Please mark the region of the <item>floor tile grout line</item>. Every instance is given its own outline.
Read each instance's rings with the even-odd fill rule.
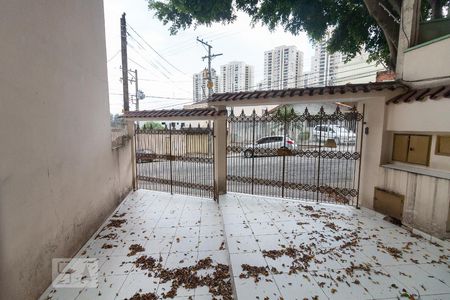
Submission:
[[[105,220],[99,228],[85,244],[81,247],[80,251],[87,245],[91,243],[91,241],[92,237],[96,236],[102,231],[105,225],[106,227],[107,221],[108,221],[114,216],[116,212],[118,212],[123,205],[126,205],[124,204],[127,200],[131,200],[126,197],[114,210],[110,215],[110,216],[105,219]],[[118,295],[120,290],[128,277],[129,274],[127,274],[119,289],[116,293],[116,296],[113,298],[117,298],[117,294]],[[76,300],[79,296],[80,298],[81,293],[80,293],[73,299]],[[142,196],[141,194],[140,200],[144,197],[144,193]],[[137,192],[135,191],[134,191],[132,196]],[[94,237],[94,239],[92,241],[96,239]],[[107,261],[103,262],[106,263],[106,262]],[[85,289],[81,290],[84,291],[84,290]]]
[[[220,204],[220,195],[219,197],[219,202],[218,206],[221,217],[222,225],[222,229],[224,233],[225,249],[227,254],[227,258],[229,263],[229,268],[231,284],[232,285],[233,297],[237,300],[238,300],[236,284],[234,278],[231,259],[230,250],[228,243],[228,237],[226,231],[224,216],[225,215],[222,211],[222,208]]]
[[[250,226],[250,228],[252,232],[253,237],[258,245],[259,251],[261,254],[266,264],[266,266],[268,269],[268,271],[273,282],[277,288],[277,289],[279,293],[280,297],[282,297],[284,296],[273,275],[274,275],[270,269],[269,265],[266,258],[263,254],[260,246],[258,242],[257,241],[256,235],[255,235],[253,230],[247,217],[247,214],[243,211],[245,219],[247,220],[247,226]]]
[[[130,277],[131,272],[129,272],[125,278],[125,279],[122,284],[118,290],[114,299],[118,299],[117,298],[121,291],[123,287],[123,286],[128,278]],[[155,226],[159,223],[159,221],[163,215],[163,214],[165,210],[169,204],[170,203],[167,203],[162,211],[162,212]],[[158,285],[157,288],[158,290],[159,283],[158,281]]]
[[[175,240],[177,236],[177,232],[179,227],[179,223],[182,215],[184,213],[184,209],[186,205],[187,200],[185,198],[183,205],[182,212],[179,217],[177,222],[177,226],[175,231],[175,235],[173,237],[169,250],[164,267],[166,266],[168,260],[170,255],[172,254],[171,250],[174,244],[174,240]],[[161,279],[159,279],[156,291],[156,294],[159,294],[159,288],[161,283]],[[171,201],[173,201],[173,197],[177,195],[175,194],[173,195],[171,195]],[[166,207],[167,209],[167,206]]]

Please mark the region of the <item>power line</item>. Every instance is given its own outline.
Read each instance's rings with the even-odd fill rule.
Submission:
[[[219,33],[221,34],[217,36],[212,38],[208,37],[202,36],[202,38],[206,39],[210,42],[213,42],[219,40],[219,39],[228,38],[235,35],[241,34],[244,32],[242,31],[237,31],[239,32],[225,33],[227,32]],[[166,56],[172,56],[176,55],[180,53],[180,49],[174,48],[176,49],[172,49],[167,52],[165,52]],[[185,52],[185,51],[193,48],[196,46],[194,42],[191,46],[189,42],[186,47],[182,47],[182,51]]]
[[[199,39],[197,36],[197,41],[201,43],[202,45],[207,47],[208,54],[207,56],[203,56],[202,59],[203,60],[207,59],[208,61],[208,81],[207,85],[208,89],[208,96],[211,96],[213,89],[212,91],[213,84],[212,80],[211,67],[211,62],[213,58],[223,55],[222,53],[216,54],[211,54],[211,52],[212,46],[208,43],[203,40],[204,39]]]
[[[107,60],[107,64],[108,63],[116,57],[117,57],[117,55],[121,53],[121,50],[118,50],[112,57]]]
[[[165,73],[161,70],[160,69],[156,64],[151,61],[147,61],[140,52],[139,52],[129,43],[130,48],[138,55],[153,69],[158,72],[165,77],[170,80],[170,79],[166,73]]]
[[[149,70],[143,66],[130,57],[128,57],[129,60],[138,66],[145,70]]]
[[[127,37],[128,36],[137,43],[140,48],[144,50],[145,50],[145,47],[132,35],[129,31],[125,32],[127,33]]]
[[[191,44],[195,46],[196,43],[194,42],[192,37],[188,37],[188,38],[182,41],[179,41],[161,50],[165,51],[172,51],[176,48],[181,48],[179,47],[183,45],[187,45]],[[214,37],[222,35],[227,33],[227,31],[224,31],[220,32],[215,32],[202,35],[202,37],[206,39],[210,39]]]
[[[165,77],[169,82],[161,80],[160,81],[160,82],[164,82],[166,84],[171,84],[172,88],[176,86],[175,81],[174,81],[167,75],[157,66],[159,65],[171,75],[173,76],[164,66],[159,63],[159,61],[155,61],[158,65],[156,65],[151,61],[147,60],[138,50],[129,43],[130,48],[146,62],[150,66],[155,70]],[[188,91],[180,87],[176,87],[175,87],[176,89],[189,93],[192,91]],[[145,79],[142,81],[150,81]],[[185,81],[183,82],[187,82],[189,81]]]
[[[377,74],[378,70],[373,70],[375,71],[370,71],[351,75],[337,79],[334,80],[337,82],[338,82],[346,80],[354,80],[368,77]],[[306,87],[304,88],[321,86],[320,84],[319,86],[317,81],[313,86],[304,86]],[[287,82],[288,84],[290,83],[294,83],[295,81],[296,80],[292,80]],[[261,90],[265,90],[264,88]]]
[[[192,83],[192,80],[172,80],[171,83]],[[139,80],[144,81],[156,81],[154,82],[162,81],[166,82],[165,80],[151,79],[147,78],[143,78]]]
[[[179,103],[167,105],[167,106],[158,107],[155,109],[160,109],[171,108],[177,106],[191,104],[192,104],[196,103],[191,100],[188,101],[184,101]],[[350,76],[348,76],[348,78],[352,78],[354,80],[367,77],[368,76],[370,76],[370,73],[376,74],[376,71],[373,71],[369,72],[361,73]],[[147,97],[153,98],[157,98],[175,100],[180,100],[189,99],[187,98],[175,98],[171,97],[155,96],[149,96]],[[116,93],[111,93],[111,95],[123,95],[119,93],[115,94]]]
[[[191,100],[192,102],[192,98],[187,98],[177,97],[173,97],[157,96],[147,96],[144,98],[151,98],[162,99],[179,100]]]
[[[193,100],[186,102],[177,104],[167,105],[168,106],[158,107],[158,109],[160,109],[171,108],[176,106],[190,104],[191,104],[195,103],[191,101]]]
[[[157,60],[154,60],[157,65],[158,65],[165,70],[168,74],[172,76],[173,74],[162,64]],[[147,61],[145,57],[144,58],[143,53],[141,56],[141,54],[137,49],[133,48],[134,51],[145,60]],[[153,62],[150,62],[150,64],[155,65]],[[147,49],[143,48],[141,49],[149,51]],[[131,44],[130,45],[131,47]]]
[[[192,101],[192,98],[174,97],[170,97],[164,96],[146,95],[145,98],[165,99],[172,100],[188,100]],[[110,95],[116,95],[120,96],[124,94],[120,93],[110,93]]]
[[[162,59],[167,63],[173,68],[179,72],[186,75],[186,73],[185,73],[179,69],[171,63],[157,51],[134,29],[131,25],[127,24],[128,27],[139,37],[140,37],[143,42],[153,51]]]
[[[303,75],[296,76],[296,75],[286,78],[273,81],[270,82],[275,84],[285,80],[289,80],[286,82],[291,83],[295,81],[293,80],[299,80],[303,79],[307,76],[313,76],[324,72],[321,71],[315,71],[317,72],[312,72],[301,74]],[[334,77],[335,76],[345,73],[367,68],[372,67],[372,65],[366,65],[360,68],[354,68],[340,72],[338,72],[334,73]],[[254,85],[247,88],[249,89],[253,88],[258,87],[258,85]],[[356,64],[352,64],[352,65],[365,64],[363,63],[354,63]],[[381,71],[384,69],[378,69],[375,71]],[[271,75],[270,78],[273,78],[274,75]],[[346,67],[351,65],[343,65],[346,66]],[[263,84],[266,85],[267,88],[267,84]],[[314,79],[316,78],[311,78]]]
[[[352,79],[353,80],[363,78],[374,75],[379,71],[377,70],[373,70],[375,71],[370,71],[351,75],[337,79],[336,77],[334,80],[334,82],[339,82]],[[316,82],[314,82],[312,86],[323,86],[320,84],[321,82],[316,80]],[[289,81],[286,83],[292,83],[295,81]],[[365,75],[363,76],[358,76],[360,75]],[[309,86],[305,86],[306,88]],[[327,85],[322,85],[325,86]]]
[[[162,64],[157,60],[152,61],[148,61],[144,56],[138,49],[134,47],[132,43],[129,43],[129,45],[135,52],[138,55],[149,64],[150,64],[156,69],[160,72],[163,72],[158,68],[160,67],[168,74],[171,76],[173,76],[173,74]],[[136,39],[134,39],[132,35],[128,35],[137,43],[138,48],[140,48],[145,51],[149,51],[148,49],[143,47]],[[165,74],[163,74],[163,75],[169,79],[169,77]]]

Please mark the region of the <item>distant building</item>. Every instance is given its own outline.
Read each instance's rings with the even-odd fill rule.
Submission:
[[[335,84],[337,70],[337,66],[341,61],[341,53],[336,53],[330,54],[327,49],[327,44],[326,40],[315,45],[315,53],[311,60],[311,69],[308,80],[308,86],[329,86]]]
[[[283,89],[300,87],[304,84],[301,79],[303,71],[303,52],[299,51],[296,46],[280,46],[264,52],[264,72],[263,89]]]
[[[208,70],[206,69],[201,72],[193,75],[193,98],[194,102],[199,102],[203,100],[206,100],[208,96],[208,88],[207,84],[208,80]],[[213,84],[212,90],[214,94],[215,93],[218,92],[219,80],[215,69],[211,69],[211,77]]]
[[[242,62],[234,61],[220,67],[219,82],[219,92],[234,92],[247,91],[251,89],[256,89],[253,85],[254,76],[253,67]]]
[[[304,73],[303,74],[303,75],[301,79],[301,84],[303,84],[299,87],[308,87],[312,85],[312,79],[311,72],[306,72]]]
[[[375,62],[369,63],[367,61],[368,57],[368,53],[363,53],[356,56],[347,62],[343,59],[337,64],[336,69],[335,77],[333,81],[335,85],[340,85],[350,83],[359,83],[376,82],[377,72],[381,71],[385,71],[385,68],[376,65]]]

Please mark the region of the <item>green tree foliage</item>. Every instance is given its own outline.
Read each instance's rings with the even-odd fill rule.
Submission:
[[[291,105],[281,105],[283,106],[279,106],[275,112],[275,115],[278,119],[283,120],[290,120],[296,117],[297,117],[297,115],[294,109]]]
[[[351,59],[363,49],[369,53],[369,60],[382,63],[394,69],[396,60],[399,30],[401,26],[395,21],[399,19],[402,0],[260,0],[167,0],[163,1],[149,0],[149,9],[155,10],[155,15],[165,24],[170,24],[170,34],[175,34],[181,29],[185,29],[192,26],[205,25],[209,26],[213,23],[231,23],[236,20],[238,10],[247,14],[252,18],[252,24],[260,23],[273,30],[278,26],[282,26],[284,30],[295,35],[302,31],[306,32],[313,41],[320,41],[325,37],[330,28],[333,28],[328,44],[328,49],[332,52],[339,51]],[[436,12],[442,11],[442,6],[448,5],[448,0],[424,0],[423,8],[427,14],[429,10]]]
[[[144,123],[143,128],[144,129],[163,129],[164,127],[161,123],[152,121],[148,121]]]

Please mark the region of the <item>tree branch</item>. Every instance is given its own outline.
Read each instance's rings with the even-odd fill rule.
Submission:
[[[400,17],[401,13],[402,0],[388,0],[389,3],[395,12],[396,12]]]
[[[369,13],[375,20],[382,30],[386,38],[388,45],[390,53],[391,59],[390,59],[392,67],[396,66],[395,65],[396,59],[398,46],[399,30],[399,26],[389,14],[379,5],[379,1],[367,0],[363,0],[367,8]]]

